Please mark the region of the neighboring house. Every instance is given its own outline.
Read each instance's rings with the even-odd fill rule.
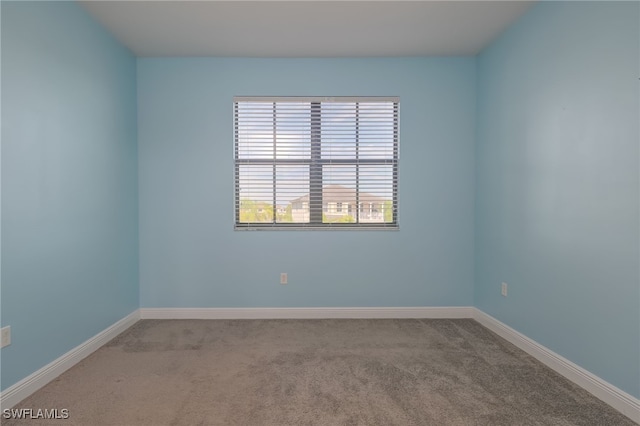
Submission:
[[[357,216],[360,223],[367,223],[384,222],[385,214],[385,209],[389,204],[386,199],[366,192],[360,192],[358,200],[355,189],[350,188],[339,185],[329,185],[323,188],[323,216],[327,222],[334,222],[349,216],[355,220]],[[308,222],[310,213],[309,206],[309,196],[308,194],[291,201],[293,222]],[[359,204],[359,210],[356,214],[356,205]]]

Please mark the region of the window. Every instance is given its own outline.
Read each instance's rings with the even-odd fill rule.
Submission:
[[[398,180],[399,98],[349,97],[324,98],[318,97],[235,97],[234,101],[235,165],[235,229],[343,229],[347,228],[398,229]]]

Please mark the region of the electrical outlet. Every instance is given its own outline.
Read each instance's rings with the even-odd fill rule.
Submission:
[[[501,292],[502,296],[507,297],[508,291],[508,287],[507,283],[503,282],[502,281],[501,288]]]
[[[0,348],[7,346],[11,344],[11,330],[10,326],[7,326],[0,329]]]
[[[287,283],[288,285],[288,274],[286,273],[281,273],[280,276],[280,284],[286,285]]]

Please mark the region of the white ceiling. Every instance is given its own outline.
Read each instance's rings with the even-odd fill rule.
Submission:
[[[479,52],[529,8],[533,1],[310,1],[306,0],[288,1],[189,1],[183,0],[161,1],[109,1],[89,0],[80,2],[92,15],[138,56],[227,56],[250,57],[340,57],[473,55]]]

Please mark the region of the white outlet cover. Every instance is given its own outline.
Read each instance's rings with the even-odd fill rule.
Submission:
[[[11,344],[11,330],[10,326],[7,326],[0,329],[0,348],[2,348]]]

